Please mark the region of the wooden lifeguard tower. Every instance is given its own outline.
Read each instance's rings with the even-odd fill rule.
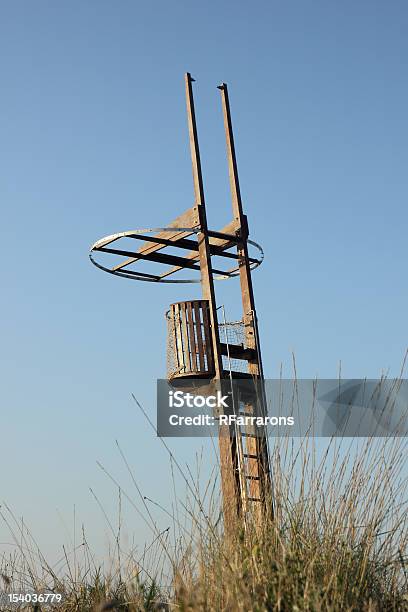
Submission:
[[[251,274],[253,269],[262,263],[263,255],[261,247],[250,239],[247,218],[243,211],[238,176],[227,84],[219,85],[224,121],[233,215],[232,221],[219,231],[208,229],[192,85],[194,80],[188,72],[185,76],[185,86],[194,189],[194,205],[165,227],[146,230],[133,230],[110,235],[98,241],[91,247],[90,256],[92,263],[106,272],[134,280],[161,283],[182,283],[199,282],[203,293],[200,299],[173,303],[167,313],[168,330],[167,359],[168,369],[167,376],[170,381],[181,383],[190,379],[208,379],[226,387],[234,383],[235,399],[230,409],[241,415],[263,416],[266,411],[263,387],[263,373],[257,320]],[[244,427],[220,426],[219,439],[224,521],[227,526],[235,525],[240,520],[246,521],[253,516],[263,516],[272,510],[272,497],[267,434],[265,426],[254,425]],[[242,319],[233,323],[219,322],[215,291],[215,280],[232,278],[239,275],[242,300]],[[160,274],[135,270],[135,264],[146,261],[166,266]],[[121,257],[118,263],[110,267],[97,261],[97,252]],[[214,257],[233,261],[233,267],[228,269],[215,268],[212,261]],[[239,380],[252,381],[255,394],[240,389]],[[139,248],[116,248],[121,244],[128,244],[134,240],[144,242]],[[195,272],[196,278],[179,277],[184,270]],[[256,257],[249,256],[249,245],[257,251]],[[174,248],[184,251],[184,255],[173,255]]]

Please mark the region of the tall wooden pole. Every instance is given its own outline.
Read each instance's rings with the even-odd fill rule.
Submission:
[[[249,348],[255,349],[256,357],[249,364],[249,371],[254,377],[259,379],[261,384],[260,401],[264,403],[263,380],[263,372],[254,296],[250,265],[248,257],[248,238],[249,230],[246,216],[243,212],[236,157],[227,85],[224,83],[219,86],[221,96],[226,142],[232,206],[234,218],[239,222],[240,230],[240,239],[237,245],[237,251],[239,258],[239,268],[246,343]],[[271,487],[266,428],[262,428],[257,431],[256,437],[248,439],[247,444],[250,454],[255,456],[248,459],[248,471],[250,476],[256,475],[249,483],[252,498],[260,498],[265,503],[271,502]],[[265,405],[261,409],[265,411]]]
[[[203,298],[209,301],[209,305],[215,375],[215,379],[221,381],[224,377],[220,344],[216,302],[209,241],[201,166],[196,123],[192,85],[193,80],[190,74],[186,72],[185,83],[189,134],[195,197],[195,204],[197,208],[200,230],[198,237],[199,257]],[[233,529],[237,524],[237,520],[240,514],[241,502],[241,497],[237,455],[237,440],[233,433],[233,428],[222,425],[219,432],[220,460],[223,500],[224,522],[227,529]]]

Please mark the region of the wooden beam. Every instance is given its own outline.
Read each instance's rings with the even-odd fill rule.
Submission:
[[[199,252],[199,247],[197,242],[189,239],[179,238],[173,240],[157,237],[159,236],[149,236],[136,234],[134,235],[128,236],[128,238],[155,243],[165,246],[173,247],[183,249],[190,249],[195,252]],[[236,260],[239,259],[237,254],[225,251],[226,247],[218,246],[210,243],[210,251],[211,255],[219,256]],[[254,258],[249,258],[250,263],[260,263],[260,261]]]
[[[242,345],[238,345],[232,344],[220,343],[220,349],[223,356],[228,356],[232,359],[240,359],[248,361],[256,360],[257,356],[256,350],[252,349],[246,348]]]
[[[186,72],[185,79],[185,85],[188,123],[195,198],[195,203],[198,208],[200,227],[200,232],[198,236],[200,269],[203,298],[209,302],[209,310],[211,329],[211,335],[215,373],[215,378],[220,381],[223,377],[223,366],[221,354],[216,302],[211,262],[211,256],[206,215],[204,193],[193,96],[192,85],[193,80],[190,74]],[[241,508],[240,484],[237,461],[236,441],[232,427],[221,426],[219,434],[220,460],[223,497],[224,521],[227,530],[235,527]]]
[[[212,232],[208,231],[208,235],[213,234],[214,237],[210,238],[210,246],[218,246],[223,249],[227,249],[236,244],[236,240],[234,236],[234,242],[230,239],[235,231],[238,231],[239,227],[239,221],[234,220],[228,224],[219,232]],[[162,274],[160,278],[164,278],[173,274],[180,270],[181,268],[177,266],[172,269]],[[195,250],[186,255],[186,258],[194,260],[199,258],[198,254]],[[215,237],[215,235],[215,234],[219,234],[219,237]]]
[[[248,234],[248,228],[247,219],[243,212],[234,141],[227,84],[223,84],[219,88],[221,92],[221,97],[226,143],[232,205],[234,218],[239,222],[241,229],[240,236],[241,240],[237,243],[237,252],[240,258],[240,263],[239,267],[246,345],[255,352],[256,356],[248,365],[249,373],[256,378],[263,380],[263,373],[256,312],[247,242]],[[264,502],[270,499],[272,493],[266,433],[265,429],[261,429],[259,437],[247,441],[247,448],[249,453],[254,454],[258,457],[258,474],[263,478],[259,481],[249,481],[249,489],[251,497],[258,497]],[[262,510],[267,508],[260,503],[260,512],[257,518],[262,521]]]
[[[185,211],[170,223],[168,225],[169,228],[175,227],[184,228],[195,228],[198,224],[198,216],[196,207],[191,207]],[[155,235],[154,236],[160,239],[163,238],[167,239],[176,238],[184,238],[190,236],[194,232],[181,232],[177,231],[171,232],[166,231],[164,232],[160,232]],[[160,250],[164,248],[164,245],[158,244],[155,245],[151,244],[141,245],[139,252],[143,254]],[[137,261],[137,257],[132,257],[117,265],[112,269],[119,270]]]
[[[136,258],[134,252],[120,249],[114,249],[102,247],[95,249],[95,251],[102,252],[118,255],[128,256],[136,261],[140,259],[168,265],[172,265],[176,264],[179,269],[189,268],[199,271],[200,267],[198,262],[194,262],[183,257],[162,253],[152,253],[144,254],[138,253]],[[228,271],[212,268],[212,272],[218,274],[229,276],[232,274]],[[159,279],[163,277],[160,276],[154,276]],[[111,269],[113,271],[118,268],[115,267]]]
[[[177,264],[181,268],[189,268],[199,270],[200,268],[198,264],[186,258],[168,254],[153,252],[146,254],[139,253],[135,254],[135,252],[121,249],[115,249],[103,247],[94,250],[117,255],[129,256],[127,257],[132,258],[137,262],[139,259],[146,260],[169,265],[173,265]]]

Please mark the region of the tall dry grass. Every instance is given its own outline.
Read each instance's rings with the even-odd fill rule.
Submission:
[[[256,530],[249,519],[245,530],[242,524],[236,526],[235,534],[228,539],[224,537],[216,477],[204,484],[188,467],[183,469],[169,450],[169,462],[172,472],[177,472],[187,492],[185,500],[175,499],[167,508],[159,507],[173,525],[162,533],[132,473],[139,500],[134,501],[128,492],[121,490],[121,495],[142,512],[152,531],[152,543],[141,553],[123,551],[118,533],[111,526],[114,543],[112,567],[103,570],[93,556],[84,533],[74,557],[64,548],[60,566],[51,567],[41,553],[27,527],[16,519],[6,505],[0,510],[15,541],[15,552],[1,560],[2,588],[7,591],[50,590],[64,594],[64,602],[59,609],[67,612],[160,610],[257,611],[269,610],[360,611],[408,610],[407,443],[405,438],[374,438],[361,440],[333,439],[317,444],[312,438],[298,439],[286,438],[282,440],[275,439],[271,453],[274,515],[265,515]]]
[[[275,516],[265,516],[259,529],[238,530],[233,540],[223,540],[209,528],[197,550],[191,550],[177,578],[176,599],[182,610],[362,610],[408,610],[408,582],[406,490],[406,476],[401,476],[406,468],[406,441],[401,439],[369,439],[355,452],[355,441],[348,451],[333,438],[317,464],[311,439],[295,445],[290,439],[275,445],[273,452],[273,472]]]

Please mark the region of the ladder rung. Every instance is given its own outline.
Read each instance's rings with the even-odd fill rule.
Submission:
[[[256,481],[260,480],[260,477],[258,476],[246,475],[245,478],[252,480],[256,480]]]
[[[246,499],[249,501],[256,502],[260,502],[262,501],[261,498],[257,498],[249,497]]]
[[[259,456],[255,454],[248,454],[244,453],[243,456],[247,458],[255,459],[259,459]]]
[[[256,438],[258,437],[257,434],[253,434],[244,432],[241,432],[241,435],[245,437],[249,437]]]

